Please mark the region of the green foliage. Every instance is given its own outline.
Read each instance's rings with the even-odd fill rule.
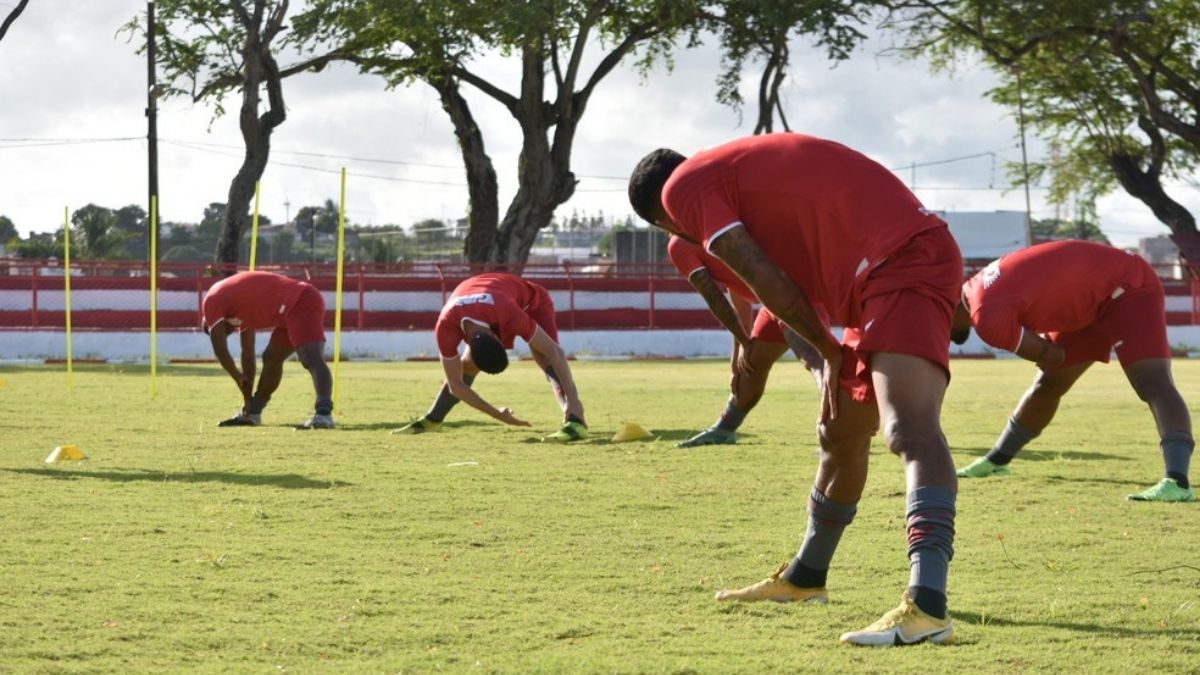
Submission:
[[[64,258],[65,248],[61,229],[56,233],[31,233],[28,238],[16,242],[12,248],[12,252],[18,257],[25,259],[46,259],[53,258],[60,259]]]
[[[0,245],[8,244],[11,240],[19,238],[19,234],[13,221],[7,216],[0,214]]]
[[[71,215],[73,255],[77,255],[81,259],[114,259],[120,257],[126,237],[117,227],[118,220],[115,212],[111,209],[93,204],[89,204],[77,210]]]
[[[442,380],[439,364],[342,363],[338,431],[292,431],[312,409],[312,388],[305,370],[292,361],[259,429],[215,428],[242,400],[219,366],[160,367],[158,398],[150,398],[146,367],[76,368],[74,393],[68,394],[62,368],[0,368],[9,420],[0,468],[6,555],[0,663],[13,672],[249,671],[262,672],[811,672],[830,673],[1179,672],[1200,659],[1200,579],[1191,545],[1196,505],[1133,504],[1122,497],[1157,480],[1162,470],[1153,420],[1115,364],[1090,371],[1065,400],[1054,423],[1016,459],[1012,478],[961,481],[950,600],[958,641],[954,646],[875,650],[846,648],[835,641],[842,630],[862,627],[896,604],[910,574],[904,552],[904,477],[901,463],[875,439],[865,494],[831,569],[829,606],[718,605],[713,591],[759,580],[795,553],[817,456],[813,426],[818,404],[811,379],[791,362],[777,364],[766,396],[747,420],[738,447],[680,450],[673,443],[713,421],[727,397],[727,363],[574,363],[596,440],[569,447],[537,442],[561,417],[540,370],[525,362],[476,383],[485,396],[532,420],[534,429],[505,428],[460,405],[442,433],[400,438],[386,431],[424,412]],[[958,466],[988,449],[1036,370],[1018,361],[956,361],[943,415]],[[605,441],[623,421],[639,421],[659,440],[617,445]],[[1200,363],[1174,362],[1185,399],[1200,401]],[[42,459],[64,442],[77,444],[91,459],[48,467]]]
[[[1095,221],[1082,219],[1073,221],[1058,219],[1042,219],[1033,221],[1032,230],[1035,240],[1080,239],[1101,242],[1107,244],[1112,244]]]

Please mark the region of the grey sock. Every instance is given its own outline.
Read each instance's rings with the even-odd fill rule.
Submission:
[[[953,556],[953,549],[956,494],[950,490],[935,486],[925,486],[914,489],[908,496],[907,523],[910,565],[910,584],[916,604],[926,613],[940,618],[945,616],[945,600],[949,563]]]
[[[433,422],[442,422],[451,409],[459,402],[459,399],[453,396],[446,384],[443,384],[432,406],[424,417]],[[463,378],[464,383],[470,386],[477,377],[473,375],[464,375]]]
[[[325,415],[327,416],[332,414],[333,406],[332,398],[317,398],[315,405],[315,413],[318,415]]]
[[[248,412],[250,414],[261,414],[269,402],[270,397],[257,394],[254,394],[250,400]]]
[[[1024,446],[1039,435],[1018,423],[1014,418],[1010,418],[1006,427],[1001,434],[992,450],[986,455],[986,459],[998,465],[1007,465]]]
[[[1195,443],[1190,433],[1182,432],[1170,432],[1163,436],[1160,443],[1164,461],[1166,475],[1176,480],[1180,487],[1186,488],[1190,487],[1189,476],[1189,470],[1190,458],[1193,452]]]
[[[737,406],[733,397],[729,397],[726,406],[720,417],[714,426],[725,431],[733,432],[737,430],[744,421],[748,411],[741,411]]]
[[[800,550],[783,574],[785,579],[797,586],[808,588],[824,586],[826,573],[845,529],[854,519],[857,509],[857,503],[840,503],[832,500],[815,486],[810,495],[808,528]]]

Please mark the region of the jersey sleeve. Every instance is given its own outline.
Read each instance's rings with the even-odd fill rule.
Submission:
[[[709,250],[712,241],[732,228],[742,225],[738,212],[722,179],[720,168],[711,166],[702,166],[673,177],[663,189],[663,205],[674,224],[682,231],[698,242],[702,242],[705,250]]]
[[[444,359],[454,358],[459,355],[458,346],[463,341],[464,336],[460,326],[447,317],[439,317],[435,327],[435,334],[440,356]]]
[[[220,293],[215,293],[210,290],[205,297],[202,306],[202,311],[206,330],[211,331],[217,324],[226,319],[227,306],[224,296]]]
[[[706,267],[699,253],[699,247],[676,236],[672,236],[668,244],[668,256],[679,273],[685,278],[690,278],[691,274],[700,269],[705,269]]]
[[[1023,330],[1022,326],[1016,313],[1011,307],[985,305],[977,310],[973,310],[972,322],[980,338],[988,344],[994,347],[1015,353],[1019,345]]]

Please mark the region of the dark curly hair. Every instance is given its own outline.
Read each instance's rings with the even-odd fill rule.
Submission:
[[[497,337],[489,333],[481,331],[473,335],[470,340],[471,357],[475,364],[484,372],[491,374],[499,374],[507,368],[509,360],[505,349]]]
[[[676,168],[685,161],[685,157],[676,151],[665,148],[660,148],[646,155],[636,166],[629,180],[628,192],[631,205],[639,216],[654,225],[655,214],[662,210],[662,189]]]

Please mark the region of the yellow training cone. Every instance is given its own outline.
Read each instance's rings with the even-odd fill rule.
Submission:
[[[75,445],[64,445],[55,448],[46,459],[45,463],[49,464],[64,461],[74,461],[87,459],[86,455]]]
[[[653,435],[642,426],[634,422],[626,422],[616,434],[610,439],[614,442],[622,442],[643,440],[651,437]]]

